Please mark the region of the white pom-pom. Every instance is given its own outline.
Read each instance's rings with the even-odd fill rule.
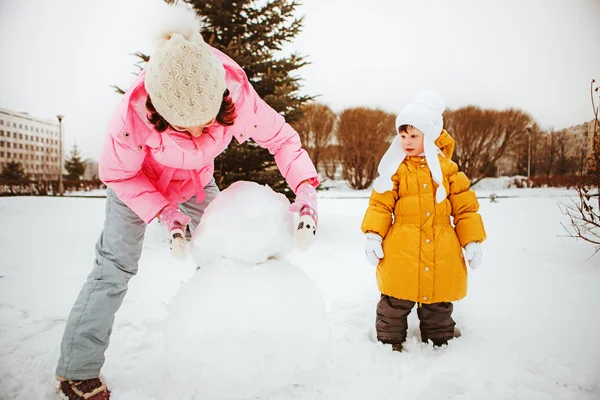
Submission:
[[[191,7],[180,5],[169,5],[162,10],[159,21],[156,25],[154,36],[156,40],[169,40],[173,34],[179,34],[188,40],[193,34],[198,34],[201,28],[201,21],[197,16]]]
[[[414,101],[415,102],[423,103],[434,109],[437,113],[442,114],[445,109],[445,103],[442,97],[436,92],[432,90],[426,90],[418,93]]]

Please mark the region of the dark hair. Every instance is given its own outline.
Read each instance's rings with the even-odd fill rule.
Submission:
[[[234,124],[236,118],[235,105],[232,100],[228,88],[223,92],[223,97],[219,111],[216,117],[216,121],[223,126],[230,126]],[[163,132],[169,128],[173,128],[156,110],[149,96],[148,95],[146,102],[146,109],[149,111],[148,120],[158,132]]]
[[[398,133],[408,133],[407,131],[409,127],[412,128],[414,127],[411,125],[405,124],[398,127]]]

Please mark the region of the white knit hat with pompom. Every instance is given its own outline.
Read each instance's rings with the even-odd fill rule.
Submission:
[[[200,35],[200,22],[192,10],[181,6],[170,6],[161,19],[155,50],[146,67],[145,87],[157,112],[172,125],[180,127],[191,127],[206,124],[216,117],[220,108],[226,87],[224,67]]]
[[[441,203],[447,196],[443,183],[443,177],[438,157],[439,149],[435,144],[436,139],[440,136],[443,128],[443,119],[442,115],[445,109],[445,102],[436,92],[429,90],[418,93],[415,99],[405,106],[397,116],[396,121],[396,129],[403,125],[411,125],[423,132],[425,156],[432,175],[432,179],[439,185],[436,191],[436,202]],[[375,191],[382,193],[393,189],[392,177],[406,156],[400,144],[400,139],[397,134],[392,143],[380,162],[378,168],[379,177],[375,181],[373,186]]]

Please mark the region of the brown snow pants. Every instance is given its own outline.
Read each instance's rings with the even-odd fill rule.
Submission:
[[[416,303],[412,301],[399,299],[382,294],[377,307],[377,316],[376,325],[377,337],[380,342],[388,344],[401,344],[406,340],[408,324],[407,318]],[[434,345],[439,346],[445,344],[454,337],[454,332],[455,322],[451,316],[453,309],[453,304],[449,302],[439,302],[441,303],[422,304],[417,308],[417,312],[420,322],[421,338],[423,342],[432,341]]]

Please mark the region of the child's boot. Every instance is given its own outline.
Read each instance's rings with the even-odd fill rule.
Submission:
[[[401,352],[403,351],[403,347],[402,344],[392,344],[392,351]]]

